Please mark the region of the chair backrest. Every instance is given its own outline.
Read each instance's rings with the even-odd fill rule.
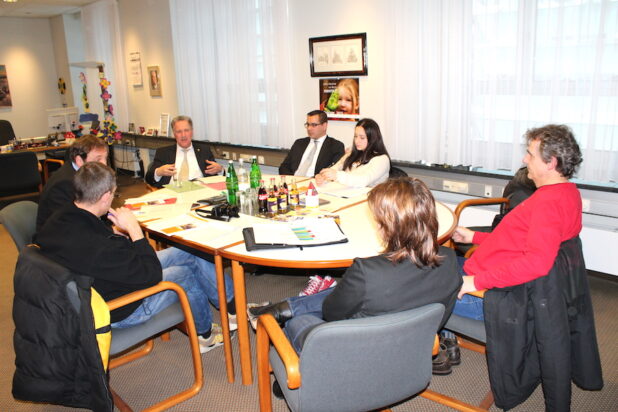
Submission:
[[[17,152],[4,154],[0,155],[0,176],[3,176],[0,180],[0,196],[5,196],[33,192],[37,192],[41,183],[41,176],[38,167],[38,160],[35,153],[26,151],[27,152]]]
[[[399,168],[392,166],[391,167],[389,173],[389,178],[407,177],[408,175],[406,172]]]
[[[20,201],[9,205],[0,210],[0,221],[11,236],[18,250],[18,251],[31,242],[36,230],[36,218],[38,209],[38,205],[34,202],[30,201]]]
[[[298,403],[292,410],[345,411],[372,410],[398,402],[419,392],[427,386],[431,377],[431,357],[435,335],[444,311],[444,305],[437,303],[406,311],[379,316],[325,323],[312,330],[305,341],[300,358],[302,385],[295,400],[286,397],[289,403]]]
[[[10,140],[14,139],[15,137],[14,131],[11,124],[8,120],[0,120],[0,145],[4,145],[8,144]]]

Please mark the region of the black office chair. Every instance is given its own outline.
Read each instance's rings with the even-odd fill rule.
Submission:
[[[0,120],[0,145],[7,145],[9,142],[15,138],[15,134],[11,124],[8,120]]]
[[[38,160],[36,154],[32,152],[15,152],[0,155],[0,185],[0,200],[5,201],[20,198],[37,198],[41,190],[41,176],[39,171]]]
[[[391,167],[389,171],[389,179],[403,177],[408,177],[408,175],[406,172],[399,168],[392,166]]]

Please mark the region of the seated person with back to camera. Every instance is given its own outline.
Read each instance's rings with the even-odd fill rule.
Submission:
[[[317,183],[321,185],[329,181],[335,181],[344,185],[354,187],[371,187],[388,180],[391,165],[389,155],[383,141],[379,126],[374,120],[366,118],[360,120],[355,128],[353,148],[347,150],[345,155],[335,164],[320,171],[316,178]]]
[[[193,141],[193,122],[189,116],[177,116],[171,121],[171,126],[177,145],[168,146],[157,149],[153,160],[149,167],[145,177],[146,183],[158,188],[170,183],[171,177],[176,176],[181,182],[207,176],[218,175],[224,168],[217,163],[209,147],[202,143]]]
[[[150,287],[164,280],[179,284],[186,291],[193,314],[201,352],[205,353],[223,343],[219,325],[211,323],[212,317],[209,301],[218,308],[218,296],[213,264],[207,261],[175,248],[155,252],[144,237],[138,222],[130,210],[123,207],[116,209],[110,208],[116,189],[116,179],[112,169],[99,163],[90,162],[83,165],[77,172],[73,180],[75,196],[75,201],[65,205],[52,215],[33,240],[40,246],[42,254],[77,274],[94,278],[94,287],[106,302],[132,292]],[[165,291],[111,312],[112,327],[127,327],[142,323],[178,300],[177,295],[171,291]],[[231,282],[226,282],[229,311],[234,311],[233,289]],[[108,216],[118,230],[125,232],[125,236],[114,233],[110,227],[101,221],[100,216]],[[230,329],[235,329],[235,315],[230,320]]]
[[[284,331],[297,352],[301,351],[305,340],[312,328],[324,322],[394,313],[433,303],[442,303],[446,309],[440,326],[449,318],[462,282],[457,272],[456,256],[453,250],[438,245],[438,223],[434,198],[428,188],[419,179],[401,178],[388,180],[372,189],[368,198],[369,207],[378,225],[378,232],[385,245],[383,253],[377,256],[354,259],[354,263],[346,270],[341,281],[336,286],[312,295],[292,297],[278,303],[259,306],[253,305],[247,311],[254,328],[259,316],[267,313],[272,314],[280,324],[285,324]]]
[[[305,125],[307,131],[308,137],[302,138],[295,141],[286,157],[279,167],[279,174],[312,177],[317,174],[320,170],[333,164],[344,154],[344,147],[343,143],[327,135],[328,119],[326,113],[320,110],[315,110],[308,113]]]

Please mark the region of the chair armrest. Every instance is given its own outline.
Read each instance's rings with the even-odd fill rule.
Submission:
[[[484,298],[484,295],[487,290],[488,289],[483,289],[481,290],[470,292],[467,294],[481,298]]]
[[[456,208],[454,212],[458,220],[462,212],[466,207],[482,205],[504,204],[507,208],[509,204],[509,199],[504,197],[499,198],[493,198],[471,199],[467,199],[459,203]]]
[[[162,281],[151,287],[133,292],[107,302],[110,311],[145,298],[165,290],[172,290],[176,292],[182,304],[183,296],[186,298],[186,294],[183,288],[179,285],[175,283],[167,281]]]
[[[279,325],[276,321],[273,316],[269,314],[265,314],[258,318],[257,334],[260,335],[266,334],[266,335],[278,353],[286,369],[288,382],[287,383],[289,389],[297,389],[301,384],[301,378],[299,366],[299,357]]]

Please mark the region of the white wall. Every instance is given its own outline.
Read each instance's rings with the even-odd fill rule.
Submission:
[[[134,87],[130,84],[126,85],[128,91],[129,107],[129,121],[134,123],[136,127],[154,128],[159,129],[160,117],[161,113],[168,113],[172,117],[178,115],[178,106],[176,92],[176,76],[172,43],[171,26],[168,0],[121,0],[118,2],[126,66],[129,70],[129,54],[133,52],[140,52],[143,81],[143,86]],[[160,66],[162,97],[151,97],[149,92],[147,66]],[[127,78],[130,83],[130,74],[127,70]]]
[[[46,109],[61,107],[60,93],[57,88],[57,77],[52,39],[52,33],[49,19],[29,18],[14,18],[0,17],[0,64],[6,66],[13,107],[9,108],[0,108],[0,118],[10,120],[17,137],[30,137],[47,135],[48,127]]]
[[[307,136],[303,125],[306,112],[319,108],[319,79],[310,77],[308,38],[315,37],[364,32],[367,32],[368,76],[360,76],[360,117],[371,117],[383,126],[387,107],[387,97],[382,92],[385,62],[384,54],[385,32],[387,25],[386,2],[367,0],[341,0],[336,2],[328,0],[316,0],[312,1],[289,1],[289,10],[293,35],[294,74],[295,106],[300,110],[295,119],[297,137]],[[352,142],[355,122],[337,121],[329,121],[328,134],[344,142],[347,148]]]
[[[73,95],[71,77],[68,55],[68,50],[65,35],[65,30],[63,16],[57,16],[50,19],[51,30],[52,34],[52,40],[55,53],[55,64],[57,76],[65,81],[66,87],[66,91],[64,95],[60,95],[61,105],[64,106],[73,106]]]

